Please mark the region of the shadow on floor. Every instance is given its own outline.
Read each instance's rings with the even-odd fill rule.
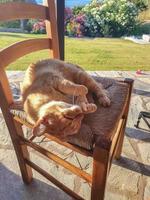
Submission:
[[[39,180],[35,179],[33,181],[30,185],[26,185],[22,182],[22,178],[11,171],[4,166],[5,165],[0,164],[0,199],[7,200],[65,200],[71,200],[71,198],[63,192],[62,191]]]
[[[139,95],[143,96],[150,97],[150,92],[148,91],[137,89],[133,89],[133,93]]]
[[[126,130],[126,136],[130,138],[132,138],[143,141],[144,142],[150,142],[150,132],[149,131],[144,129],[130,128],[127,127]]]
[[[150,166],[139,162],[122,156],[121,157],[119,160],[114,160],[113,163],[114,164],[127,169],[131,170],[146,176],[150,176]]]

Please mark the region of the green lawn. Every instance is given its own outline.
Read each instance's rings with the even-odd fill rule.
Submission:
[[[142,45],[136,44],[132,42],[121,39],[110,39],[102,38],[96,39],[84,39],[66,38],[66,56],[65,60],[74,63],[78,64],[83,67],[87,70],[136,70],[139,68],[143,70],[150,70],[150,45]],[[40,59],[49,58],[49,50],[45,50],[34,53],[30,54],[18,60],[9,66],[8,69],[13,70],[25,70],[30,63]],[[35,37],[38,38],[42,36],[40,35],[24,34],[8,33],[0,33],[0,49],[11,44],[18,41],[24,40],[28,38],[33,38]]]

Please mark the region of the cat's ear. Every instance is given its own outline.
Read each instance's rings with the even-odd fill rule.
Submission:
[[[34,126],[32,130],[32,134],[36,136],[40,136],[44,134],[46,130],[46,125],[44,124],[44,120],[43,119],[39,119]]]

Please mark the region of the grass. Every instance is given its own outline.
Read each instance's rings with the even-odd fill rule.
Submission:
[[[150,70],[150,45],[142,45],[136,44],[132,42],[121,39],[109,39],[105,38],[93,39],[84,39],[66,38],[65,43],[66,41],[66,56],[65,60],[70,62],[75,63],[81,66],[87,70],[136,70],[139,68],[143,70]],[[34,53],[30,54],[19,59],[8,67],[9,70],[25,70],[29,64],[37,60],[47,58],[49,57],[49,50],[44,50]],[[15,42],[31,38],[38,38],[42,35],[23,34],[11,33],[0,33],[0,48],[3,48]]]

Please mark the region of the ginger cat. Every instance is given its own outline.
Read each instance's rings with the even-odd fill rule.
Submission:
[[[25,76],[24,80],[21,87],[22,98],[23,98],[24,109],[27,115],[27,119],[30,123],[34,125],[33,132],[34,135],[39,136],[43,134],[47,131],[51,134],[64,138],[68,135],[76,134],[79,131],[84,114],[88,113],[95,112],[97,108],[94,103],[89,103],[86,97],[87,93],[94,93],[96,96],[100,104],[104,106],[110,106],[110,100],[100,84],[99,84],[82,69],[78,66],[58,60],[54,59],[47,59],[30,65],[27,70]]]

